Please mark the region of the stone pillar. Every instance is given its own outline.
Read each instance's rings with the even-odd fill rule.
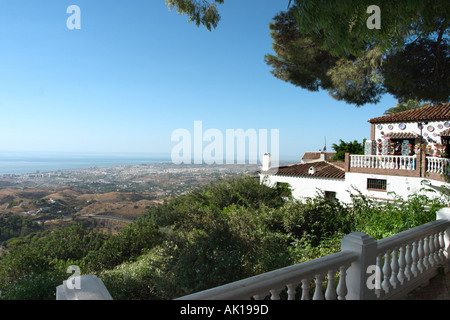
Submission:
[[[420,177],[425,178],[426,178],[427,166],[427,158],[426,154],[424,150],[421,150],[421,155],[420,153],[421,159],[421,166]]]
[[[367,281],[369,277],[374,274],[370,271],[369,267],[377,265],[376,264],[377,242],[367,234],[359,232],[354,232],[343,237],[341,241],[341,251],[351,251],[357,253],[358,257],[357,261],[353,262],[349,269],[347,271],[347,278],[346,280],[348,293],[346,297],[347,300],[371,300],[376,299],[375,291],[374,288],[369,288]]]
[[[350,172],[350,153],[345,153],[345,164],[344,168],[345,172]]]
[[[263,157],[262,166],[262,171],[268,171],[271,167],[271,154],[269,153],[264,153]]]

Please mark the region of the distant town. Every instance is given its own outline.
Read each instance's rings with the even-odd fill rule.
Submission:
[[[45,172],[38,172],[18,175],[14,174],[5,174],[0,177],[0,188],[48,188],[53,189],[65,186],[70,186],[87,189],[89,193],[123,192],[157,192],[167,196],[183,192],[192,186],[202,182],[206,182],[216,177],[223,177],[240,173],[255,174],[260,166],[249,164],[209,165],[184,164],[178,165],[168,162],[137,165],[124,165],[105,168],[101,167],[95,167],[83,169]]]
[[[241,174],[245,174],[256,177],[260,166],[256,164],[209,165],[183,164],[179,165],[167,162],[139,165],[125,165],[110,167],[95,167],[83,169],[45,172],[38,172],[23,174],[5,174],[0,176],[0,217],[5,216],[18,215],[30,217],[34,221],[42,224],[57,221],[79,218],[111,219],[125,221],[133,221],[152,206],[173,196],[182,194],[193,188],[200,187],[209,183],[214,179]]]

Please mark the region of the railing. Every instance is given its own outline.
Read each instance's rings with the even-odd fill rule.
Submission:
[[[268,297],[272,300],[279,300],[281,292],[287,289],[286,295],[288,300],[294,300],[297,295],[297,288],[301,283],[301,287],[298,293],[304,301],[311,298],[310,288],[313,292],[312,297],[315,300],[323,300],[324,298],[328,300],[344,300],[347,293],[346,280],[346,271],[357,258],[355,252],[341,252],[303,263],[279,269],[226,285],[183,297],[179,299],[187,299],[202,300],[206,299],[219,300],[253,299],[258,300]],[[322,286],[325,277],[327,281],[326,289],[323,293]],[[335,286],[336,274],[339,274],[338,286]]]
[[[431,157],[427,157],[427,172],[441,174],[449,176],[450,174],[450,159],[444,158]]]
[[[365,168],[388,169],[416,170],[417,163],[416,159],[418,158],[415,156],[409,156],[379,155],[350,155],[350,167],[355,168]]]
[[[310,282],[313,278],[314,288],[313,300],[345,300],[390,299],[403,298],[410,292],[436,275],[439,265],[444,266],[447,272],[449,264],[450,208],[440,209],[437,215],[437,220],[378,241],[363,233],[355,232],[344,237],[341,242],[341,252],[239,281],[182,297],[178,300],[216,300],[261,299],[269,298],[273,300],[280,300],[280,293],[285,292],[286,299],[310,299]],[[334,287],[336,270],[339,270],[339,279],[337,287]],[[326,274],[327,285],[324,294],[321,287]]]
[[[435,275],[437,269],[439,265],[445,265],[447,260],[448,250],[445,243],[445,233],[449,226],[449,220],[438,220],[378,241],[376,263],[380,283],[382,284],[375,289],[376,297],[385,299],[401,292],[407,293],[422,283],[426,283],[431,276]]]

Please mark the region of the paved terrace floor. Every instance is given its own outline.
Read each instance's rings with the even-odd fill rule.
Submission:
[[[450,272],[445,275],[439,275],[430,280],[429,284],[426,286],[417,288],[409,294],[407,300],[450,300]]]

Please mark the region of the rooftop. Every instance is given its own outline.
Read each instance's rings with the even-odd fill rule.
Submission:
[[[376,123],[385,123],[408,122],[433,121],[450,120],[450,103],[442,103],[434,105],[430,105],[413,109],[400,112],[384,116],[373,118],[367,121],[373,124]]]
[[[345,170],[341,167],[330,162],[326,161],[316,161],[318,162],[305,163],[279,167],[270,169],[263,174],[269,174],[301,177],[299,176],[308,177],[338,179],[345,179]],[[310,174],[310,169],[312,166],[314,169],[314,173]]]
[[[322,154],[324,155],[325,160],[328,160],[332,158],[337,153],[333,152],[324,152],[319,151],[315,152],[305,152],[305,153],[302,158],[302,160],[319,160]]]

